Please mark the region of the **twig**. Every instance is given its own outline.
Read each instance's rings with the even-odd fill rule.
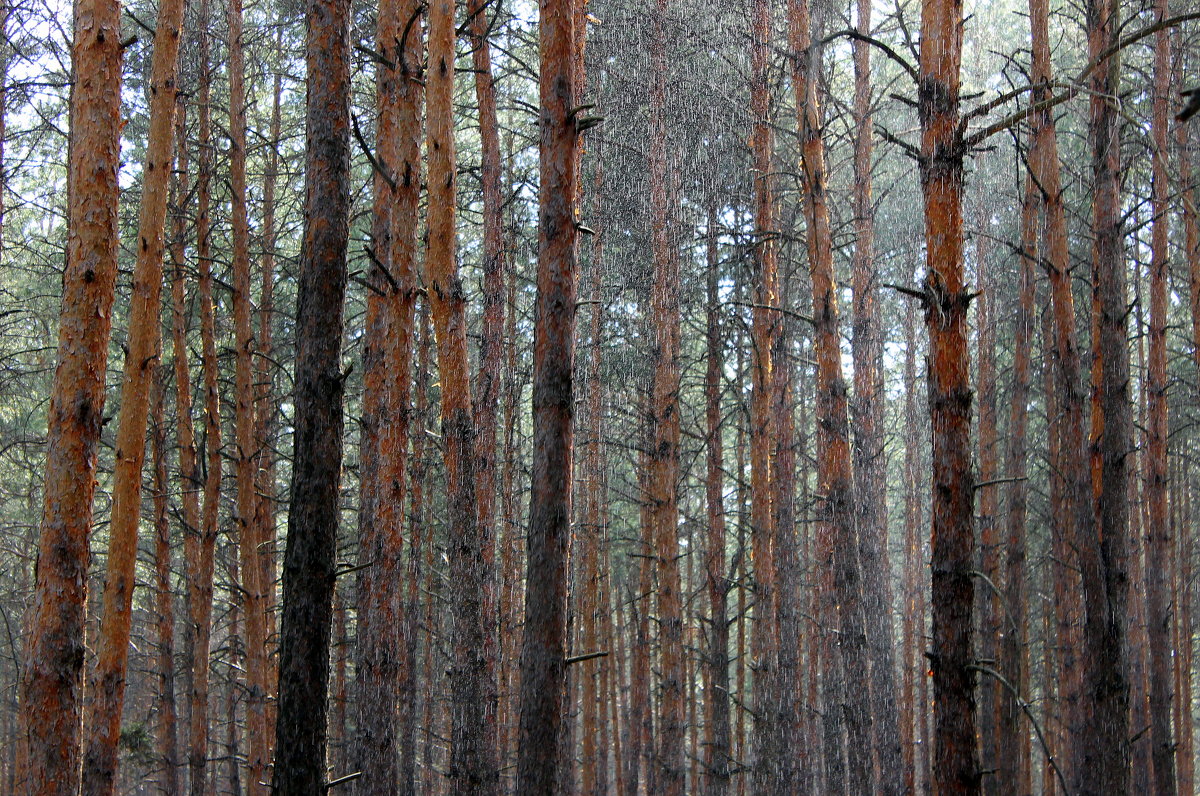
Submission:
[[[593,652],[567,658],[564,662],[567,666],[589,660],[609,656],[609,651],[596,651]]]
[[[1035,731],[1048,763],[1051,765],[1060,783],[1063,793],[1069,793],[1065,778],[1047,744],[1041,727],[1033,714],[1027,701],[1022,698],[1016,688],[1001,674],[992,668],[975,664],[970,664],[967,669],[990,675],[1002,684],[1011,694],[1028,718]]]
[[[328,782],[323,785],[323,790],[327,791],[337,786],[356,780],[362,776],[362,772],[358,771],[335,779]]]

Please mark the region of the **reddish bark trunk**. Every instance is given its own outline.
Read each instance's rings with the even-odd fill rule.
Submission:
[[[933,0],[922,4],[919,101],[922,135],[921,181],[924,195],[927,272],[925,285],[926,321],[930,336],[928,376],[933,455],[932,550],[932,650],[930,654],[934,693],[934,778],[939,796],[980,793],[980,771],[976,738],[972,633],[974,520],[974,479],[970,441],[972,400],[966,318],[970,294],[964,275],[961,204],[963,181],[963,145],[959,131],[959,95],[962,40],[962,7],[956,0]]]
[[[1154,56],[1152,139],[1152,203],[1153,217],[1150,269],[1149,365],[1144,390],[1148,400],[1148,413],[1144,500],[1147,510],[1145,587],[1150,665],[1149,707],[1151,751],[1154,774],[1154,793],[1158,796],[1174,796],[1176,789],[1175,743],[1172,737],[1171,711],[1173,695],[1172,659],[1175,655],[1171,635],[1172,622],[1170,569],[1162,564],[1170,560],[1174,545],[1167,515],[1169,501],[1168,472],[1167,347],[1169,211],[1167,102],[1170,80],[1169,32],[1164,29],[1155,34]],[[1168,14],[1166,0],[1155,1],[1157,17],[1162,20]]]
[[[1085,698],[1089,704],[1077,756],[1081,794],[1119,796],[1127,792],[1129,767],[1129,686],[1126,669],[1125,632],[1127,591],[1128,457],[1131,441],[1126,283],[1119,187],[1120,162],[1118,113],[1116,105],[1119,57],[1099,58],[1116,40],[1119,11],[1113,0],[1090,0],[1087,6],[1088,49],[1091,60],[1101,62],[1092,73],[1089,126],[1092,140],[1093,202],[1093,345],[1091,457],[1094,521],[1078,540],[1085,607],[1084,644],[1087,665]]]

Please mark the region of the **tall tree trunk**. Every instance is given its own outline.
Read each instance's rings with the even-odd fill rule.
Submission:
[[[771,5],[765,0],[754,0],[751,6],[751,63],[750,108],[752,120],[751,149],[754,201],[753,267],[755,282],[755,305],[752,311],[752,388],[750,414],[751,481],[751,537],[753,546],[755,605],[751,656],[754,662],[752,705],[755,717],[752,772],[753,786],[760,792],[773,792],[781,752],[774,723],[776,634],[774,601],[775,569],[772,546],[773,532],[771,450],[775,430],[772,424],[773,365],[772,356],[779,325],[778,294],[776,207],[772,160],[774,143],[768,70],[772,24]]]
[[[205,471],[197,569],[189,584],[189,616],[195,633],[193,682],[190,700],[189,773],[191,796],[207,793],[206,782],[209,726],[207,710],[211,667],[209,653],[212,619],[213,585],[222,471],[222,432],[218,386],[219,364],[217,359],[211,248],[210,192],[213,163],[210,108],[211,76],[207,27],[209,18],[209,0],[201,0],[197,29],[199,34],[200,83],[197,96],[199,158],[197,184],[196,239],[201,332],[201,353],[205,402],[204,417]]]
[[[412,3],[388,1],[379,6],[376,45],[389,63],[376,68],[377,101],[376,158],[382,168],[374,176],[373,238],[375,263],[367,303],[367,336],[364,349],[364,404],[360,458],[360,558],[366,567],[360,571],[357,585],[356,720],[356,768],[364,774],[353,784],[357,793],[414,793],[412,745],[401,743],[412,722],[410,694],[414,678],[408,635],[413,631],[403,599],[405,514],[408,461],[411,354],[416,288],[416,253],[420,176],[422,89],[419,79],[423,37],[418,8]]]
[[[451,760],[448,774],[452,789],[458,793],[492,793],[498,788],[498,774],[494,759],[494,739],[489,731],[485,701],[495,688],[487,683],[494,675],[487,656],[495,651],[486,649],[483,608],[485,583],[488,577],[476,507],[475,448],[467,344],[466,296],[456,266],[455,200],[456,168],[453,129],[454,48],[454,0],[434,0],[429,9],[429,70],[426,76],[428,133],[427,147],[429,194],[429,246],[426,259],[426,281],[435,332],[441,381],[441,415],[447,488],[450,577],[455,586],[451,593],[453,656],[450,675],[452,718]]]
[[[813,46],[807,0],[793,0],[791,7],[791,44],[797,54],[793,71],[801,148],[804,206],[808,227],[807,235],[814,332],[818,480],[819,556],[823,573],[821,618],[829,638],[822,651],[826,677],[834,680],[833,690],[842,694],[847,737],[848,787],[852,793],[871,793],[876,785],[872,768],[871,700],[874,682],[850,682],[850,675],[868,671],[862,574],[859,565],[859,546],[850,444],[847,390],[842,368],[840,328],[826,182],[825,157],[817,79],[821,49]],[[881,570],[874,577],[886,579],[889,574]],[[834,621],[840,631],[835,642]]]
[[[77,78],[71,93],[68,182],[68,239],[59,324],[58,354],[48,418],[46,472],[35,587],[20,685],[21,732],[26,744],[26,770],[20,780],[29,794],[75,794],[81,755],[82,686],[87,573],[98,442],[105,403],[104,383],[117,266],[118,232],[117,225],[121,73],[120,4],[112,0],[77,0],[74,7],[73,73]]]
[[[709,646],[705,687],[707,731],[706,744],[707,793],[711,796],[724,796],[728,793],[732,769],[730,738],[729,663],[728,659],[729,629],[727,601],[730,585],[726,576],[722,430],[721,415],[721,379],[724,368],[723,345],[719,320],[719,247],[716,208],[709,206],[706,224],[706,253],[707,279],[705,406],[706,440],[706,502],[708,526],[706,573],[709,601]]]
[[[1077,757],[1082,795],[1120,796],[1127,792],[1129,765],[1128,681],[1125,658],[1125,612],[1127,595],[1128,455],[1131,445],[1126,283],[1119,187],[1120,165],[1118,112],[1115,108],[1119,62],[1115,55],[1100,59],[1117,37],[1119,9],[1113,0],[1090,0],[1086,7],[1089,57],[1098,63],[1090,78],[1090,119],[1093,176],[1093,335],[1091,469],[1095,521],[1078,540],[1085,607],[1084,649],[1087,661],[1086,698],[1089,705]]]
[[[97,661],[90,692],[92,698],[88,742],[83,760],[82,793],[99,795],[114,793],[132,618],[131,613],[141,511],[141,491],[151,382],[158,368],[161,345],[160,303],[165,242],[164,231],[173,160],[176,80],[180,31],[183,13],[183,0],[172,0],[160,6],[156,27],[150,89],[150,126],[139,213],[137,257],[133,273],[127,352],[123,375],[120,414],[117,431],[112,511],[100,633],[97,642]]]
[[[156,638],[157,697],[156,738],[161,769],[159,785],[160,791],[167,796],[175,796],[178,792],[178,772],[174,664],[174,595],[171,582],[171,548],[168,515],[168,480],[166,462],[167,431],[165,422],[164,405],[168,369],[160,364],[151,387],[151,437],[152,457],[155,585]]]
[[[997,301],[999,293],[990,271],[989,218],[985,210],[980,215],[980,229],[975,240],[978,293],[976,304],[977,382],[979,410],[978,431],[978,458],[979,472],[978,501],[979,567],[987,581],[976,590],[979,636],[978,649],[981,660],[995,662],[998,657],[998,639],[1001,631],[999,596],[1000,572],[999,511],[998,450],[995,321],[992,304]],[[984,675],[977,681],[979,709],[978,716],[981,764],[987,772],[996,770],[997,728],[997,706],[1003,686],[995,677]],[[986,794],[997,796],[1008,785],[989,773],[981,783]]]
[[[1145,499],[1147,510],[1145,587],[1150,663],[1150,735],[1156,796],[1174,796],[1176,791],[1175,748],[1171,729],[1172,686],[1171,659],[1176,651],[1171,643],[1172,608],[1170,574],[1167,566],[1173,546],[1167,513],[1169,496],[1168,476],[1167,346],[1169,209],[1167,101],[1171,74],[1169,32],[1166,28],[1155,35],[1154,58],[1152,139],[1152,201],[1153,217],[1150,274],[1149,364],[1145,389],[1148,400]],[[1160,20],[1168,16],[1167,0],[1156,0],[1156,13]]]
[[[571,470],[577,227],[574,213],[578,189],[578,114],[574,104],[577,87],[576,26],[582,23],[571,0],[548,0],[541,6],[539,248],[534,339],[533,408],[533,452],[524,633],[521,660],[521,721],[518,754],[517,791],[523,793],[551,793],[566,762],[556,757],[563,720],[560,714],[565,682],[567,555],[571,509]]]
[[[295,389],[295,448],[283,581],[277,750],[272,787],[276,792],[314,796],[324,792],[329,641],[339,507],[338,488],[342,454],[342,394],[344,377],[339,365],[349,223],[349,39],[350,5],[348,0],[309,0],[306,49],[307,83],[305,228],[299,279]]]
[[[589,473],[583,503],[582,537],[583,557],[581,575],[584,581],[581,609],[583,654],[601,650],[601,637],[607,645],[613,643],[606,588],[607,558],[605,496],[607,486],[603,458],[603,336],[605,316],[603,300],[604,252],[604,211],[598,209],[599,228],[593,239],[591,281],[593,307],[589,327],[590,353],[586,380],[587,406],[586,422],[588,430],[581,459],[584,469]],[[614,649],[606,659],[583,663],[583,717],[581,783],[584,796],[599,796],[606,792],[608,750],[601,737],[606,726],[607,702],[605,695],[610,673],[621,665]],[[605,195],[603,162],[598,147],[593,196],[597,201]],[[614,759],[621,760],[618,750]]]
[[[864,602],[868,650],[871,666],[871,701],[873,741],[880,777],[877,785],[885,796],[902,793],[902,779],[894,774],[903,769],[897,701],[897,685],[894,662],[892,568],[888,553],[887,462],[884,438],[884,401],[883,340],[880,317],[878,268],[875,260],[872,173],[873,131],[869,45],[857,39],[852,43],[855,76],[854,115],[856,126],[854,154],[854,210],[855,244],[852,262],[853,311],[852,342],[854,397],[850,407],[854,438],[854,467],[857,484],[860,559],[864,575]],[[871,30],[871,0],[857,0],[856,30],[868,36]]]
[[[1028,463],[1027,432],[1030,389],[1031,347],[1035,293],[1034,268],[1038,258],[1037,234],[1040,202],[1036,184],[1027,178],[1022,207],[1018,302],[1014,319],[1013,370],[1005,473],[1012,481],[1006,490],[1005,507],[1007,537],[1003,597],[1005,609],[998,658],[998,668],[1015,688],[1015,694],[1006,689],[998,695],[996,776],[997,783],[1015,783],[1018,794],[1031,793],[1028,729],[1024,728],[1020,700],[1029,698],[1025,579]]]
[[[266,169],[263,182],[262,219],[262,241],[260,299],[257,309],[258,333],[256,344],[258,357],[255,363],[255,439],[259,460],[256,476],[255,527],[259,533],[262,570],[260,577],[266,616],[266,640],[276,648],[267,658],[266,686],[269,693],[278,694],[277,559],[277,492],[275,438],[279,400],[276,396],[273,335],[276,248],[277,244],[276,200],[282,127],[281,107],[282,91],[282,69],[276,69],[274,74]],[[274,729],[277,717],[277,699],[268,699],[267,708],[268,749],[274,749]],[[276,27],[274,49],[276,59],[282,59],[284,25]]]
[[[905,338],[904,383],[905,402],[904,409],[905,437],[904,479],[905,487],[904,521],[905,525],[905,559],[903,631],[903,689],[901,727],[905,735],[903,783],[905,793],[917,794],[917,755],[924,747],[917,744],[924,736],[925,715],[923,701],[917,697],[924,684],[924,612],[918,609],[922,603],[924,560],[922,553],[919,530],[921,514],[920,494],[921,484],[919,415],[917,407],[917,369],[916,309],[910,305],[906,310],[904,325]]]
[[[665,29],[668,0],[657,0],[652,16],[649,162],[650,178],[649,204],[653,274],[648,312],[653,331],[653,381],[650,412],[649,495],[657,590],[661,674],[660,687],[660,715],[654,793],[664,796],[682,796],[685,785],[684,643],[682,603],[678,553],[678,481],[680,448],[679,381],[679,259],[672,227],[674,193],[668,185],[668,140],[665,120],[667,71]]]
[[[270,755],[266,710],[267,695],[266,612],[260,529],[257,524],[258,446],[255,433],[254,342],[252,327],[251,280],[246,173],[246,105],[241,0],[230,0],[226,8],[229,31],[229,158],[232,241],[232,296],[235,348],[235,457],[237,483],[235,513],[239,537],[241,589],[245,635],[248,795],[255,796],[267,793],[267,767]]]
[[[499,615],[496,562],[497,535],[495,517],[497,477],[496,456],[504,319],[505,261],[503,176],[496,105],[496,91],[492,71],[488,31],[495,18],[489,19],[485,0],[471,0],[468,5],[481,143],[480,175],[483,201],[483,312],[478,377],[473,407],[477,430],[473,454],[475,458],[476,504],[483,569],[482,613],[485,677],[484,682],[485,732],[494,740],[497,736],[499,685]],[[499,765],[498,748],[491,753]]]
[[[176,116],[176,177],[174,189],[174,224],[170,247],[172,262],[171,286],[172,304],[172,337],[174,356],[176,431],[179,454],[178,466],[180,483],[185,573],[187,621],[184,628],[184,671],[187,709],[187,753],[190,780],[191,760],[197,755],[192,728],[194,722],[206,720],[196,713],[206,714],[206,706],[196,709],[192,700],[201,672],[207,677],[208,663],[207,643],[200,649],[201,634],[199,629],[202,532],[198,491],[204,480],[197,460],[192,402],[191,370],[188,358],[185,260],[187,204],[189,194],[186,119],[187,106],[180,95]],[[207,758],[207,748],[202,745],[200,760]],[[192,793],[201,794],[203,789],[193,786]]]
[[[964,275],[961,206],[964,152],[959,127],[959,96],[962,41],[962,7],[954,0],[931,0],[922,5],[918,106],[922,130],[921,182],[924,196],[927,269],[925,285],[926,321],[930,336],[928,376],[933,448],[932,561],[932,593],[933,645],[930,657],[934,689],[934,775],[939,796],[980,793],[980,771],[976,738],[972,636],[974,524],[974,480],[970,441],[972,400],[966,318],[970,294]]]

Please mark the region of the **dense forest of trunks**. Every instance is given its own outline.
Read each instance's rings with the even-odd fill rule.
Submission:
[[[1200,383],[1200,244],[1194,178],[1200,14],[1182,2],[873,0],[452,0],[160,1],[74,0],[74,6],[0,1],[0,637],[0,792],[44,796],[127,794],[843,794],[1181,795],[1195,792],[1196,384]]]

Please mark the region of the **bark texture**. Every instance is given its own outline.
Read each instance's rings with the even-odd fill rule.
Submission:
[[[306,127],[305,226],[299,280],[295,390],[295,448],[283,578],[277,743],[272,789],[277,793],[318,796],[324,793],[329,646],[338,520],[343,421],[342,398],[344,376],[340,366],[350,202],[349,182],[350,88],[349,36],[350,8],[349,0],[309,0],[306,51],[308,86]]]

